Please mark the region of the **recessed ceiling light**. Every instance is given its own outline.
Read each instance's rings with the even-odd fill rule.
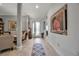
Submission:
[[[36,4],[35,8],[39,8],[38,4],[37,6]]]

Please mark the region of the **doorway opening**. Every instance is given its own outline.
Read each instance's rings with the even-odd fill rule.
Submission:
[[[36,22],[36,36],[39,36],[40,34],[40,22]]]
[[[34,24],[32,25],[33,27],[33,36],[36,37],[40,37],[40,22],[37,21],[32,23]]]

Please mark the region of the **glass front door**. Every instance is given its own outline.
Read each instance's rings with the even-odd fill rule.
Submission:
[[[36,36],[40,36],[40,22],[33,22],[33,32],[32,30],[33,36],[38,37]]]

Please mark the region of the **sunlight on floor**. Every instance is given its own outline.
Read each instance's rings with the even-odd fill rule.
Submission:
[[[41,38],[35,38],[34,41],[34,43],[41,43],[43,42],[39,39]]]

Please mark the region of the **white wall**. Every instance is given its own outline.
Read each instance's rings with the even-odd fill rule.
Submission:
[[[68,31],[67,29],[68,35],[63,35],[52,33],[50,31],[50,19],[51,15],[52,15],[64,5],[65,4],[55,4],[55,7],[54,5],[53,9],[50,10],[48,14],[48,19],[47,19],[49,31],[48,30],[49,34],[48,37],[48,41],[53,45],[57,52],[61,55],[79,55],[79,25],[78,27],[79,23],[79,4],[68,4]]]
[[[28,24],[28,20],[27,22],[28,18],[27,16],[23,16],[22,19],[22,29],[23,31],[27,30]]]

